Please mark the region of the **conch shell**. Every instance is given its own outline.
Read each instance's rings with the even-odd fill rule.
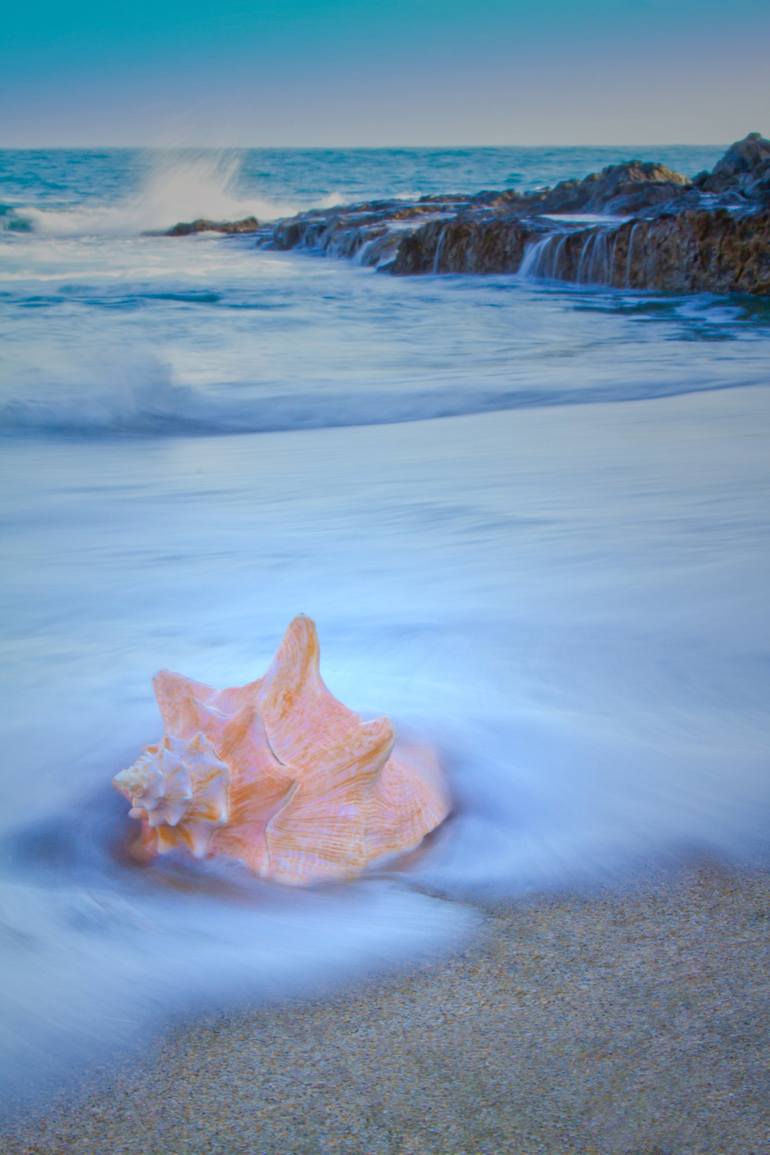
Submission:
[[[303,614],[292,621],[265,677],[239,688],[218,690],[176,674],[161,671],[153,683],[166,730],[163,740],[147,748],[132,766],[116,775],[113,783],[131,802],[130,816],[140,820],[141,830],[131,850],[144,859],[182,847],[198,858],[225,855],[240,861],[262,877],[296,885],[355,876],[374,860],[415,848],[447,816],[451,802],[439,767],[431,750],[412,748],[392,757],[395,735],[390,721],[383,717],[366,723],[331,695],[319,673],[319,648],[315,624]]]

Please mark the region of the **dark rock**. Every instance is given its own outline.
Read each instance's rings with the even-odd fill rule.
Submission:
[[[237,221],[218,221],[202,218],[197,219],[191,222],[180,222],[169,229],[164,231],[163,235],[170,236],[187,236],[204,232],[216,232],[226,234],[243,234],[256,232],[259,227],[259,223],[255,217],[248,217]]]
[[[574,283],[604,284],[621,287],[679,292],[740,292],[758,294],[770,294],[770,212],[741,217],[722,210],[671,213],[652,218],[626,222],[614,227],[597,227],[547,235],[537,256],[532,273]]]
[[[680,292],[703,291],[770,294],[770,142],[755,132],[730,147],[712,171],[692,180],[662,165],[636,161],[610,166],[581,180],[567,181],[535,193],[484,191],[471,196],[424,196],[412,201],[390,200],[311,211],[261,228],[257,243],[271,249],[300,249],[354,260],[402,275],[434,273],[516,273],[587,283]],[[244,231],[242,221],[230,226],[195,221],[191,226],[176,226],[191,232],[207,227],[221,227],[223,231]],[[558,218],[585,213],[605,218],[595,224]]]
[[[715,166],[712,174],[706,174],[698,185],[703,191],[714,193],[723,193],[730,190],[738,192],[745,196],[751,197],[764,192],[770,182],[770,141],[754,131],[731,146]]]
[[[402,236],[426,221],[440,219],[468,202],[456,200],[422,199],[417,202],[383,201],[310,212],[276,223],[266,242],[266,247],[282,250],[299,248],[341,258],[354,258],[365,264],[382,264],[393,258]]]
[[[736,176],[748,172],[752,172],[764,166],[770,159],[770,141],[757,132],[752,132],[740,141],[734,143],[716,165],[714,169],[714,175]]]
[[[537,207],[541,213],[598,213],[623,214],[639,211],[649,206],[666,202],[691,186],[692,182],[686,177],[662,165],[646,162],[632,161],[628,163],[610,166],[579,181],[561,182],[552,189],[526,199],[529,209]]]
[[[464,273],[511,273],[519,270],[528,247],[541,243],[530,269],[531,274],[568,282],[681,292],[716,291],[770,294],[770,212],[746,216],[700,210],[626,222],[615,226],[584,227],[566,231],[529,230],[517,220],[491,220],[474,225],[469,221],[429,225],[402,240],[391,268],[396,273],[451,272]]]
[[[502,219],[493,217],[477,219],[470,216],[447,221],[434,221],[401,238],[388,271],[398,274],[434,273],[462,273],[466,272],[491,273],[516,271],[520,266],[529,232],[518,218],[511,217]]]
[[[659,289],[678,292],[739,292],[770,295],[770,212],[740,216],[720,209],[714,212],[704,211],[666,215],[656,220],[638,222],[636,226],[624,226],[630,236],[630,229],[636,227],[629,282],[632,287]]]

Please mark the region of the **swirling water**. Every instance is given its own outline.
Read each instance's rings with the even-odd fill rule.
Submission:
[[[258,251],[247,237],[165,238],[140,234],[194,216],[277,215],[313,204],[384,195],[551,183],[629,156],[628,150],[461,150],[158,155],[123,151],[2,153],[0,450],[4,625],[2,810],[3,1074],[10,1092],[61,1085],[64,1069],[115,1046],[138,1046],[171,1012],[314,989],[447,946],[474,928],[473,895],[626,882],[688,853],[754,861],[765,857],[768,808],[768,472],[770,313],[760,301],[578,289],[511,278],[395,278],[336,261]],[[261,673],[288,619],[301,610],[317,618],[329,686],[356,709],[384,713],[439,743],[456,793],[456,815],[409,871],[382,871],[354,885],[300,893],[257,884],[236,869],[167,860],[145,871],[127,866],[119,851],[126,810],[108,782],[159,729],[149,678],[162,665],[223,686]],[[647,155],[692,173],[715,162],[720,149],[649,150]]]

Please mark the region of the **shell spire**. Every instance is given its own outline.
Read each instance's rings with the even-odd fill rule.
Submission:
[[[143,859],[181,847],[197,857],[227,856],[238,860],[264,878],[297,885],[356,876],[376,859],[414,849],[449,814],[450,799],[438,762],[430,749],[405,748],[394,752],[395,732],[387,717],[366,722],[331,695],[320,674],[320,651],[315,623],[302,614],[290,623],[265,677],[241,687],[218,690],[166,670],[155,676],[154,689],[165,727],[163,740],[146,748],[134,764],[114,777],[115,786],[131,803],[130,815],[142,824],[132,851]]]

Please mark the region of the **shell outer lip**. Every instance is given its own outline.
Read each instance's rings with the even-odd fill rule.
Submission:
[[[435,753],[424,747],[419,758],[410,748],[394,752],[395,732],[387,717],[365,722],[331,695],[320,676],[318,636],[313,621],[302,614],[292,621],[265,676],[245,686],[221,691],[164,670],[153,682],[166,729],[162,741],[146,748],[134,764],[114,777],[114,785],[131,803],[130,815],[141,823],[134,850],[144,860],[180,847],[197,857],[223,855],[237,859],[264,878],[298,886],[353,877],[372,864],[395,859],[415,849],[450,813],[449,793]]]

